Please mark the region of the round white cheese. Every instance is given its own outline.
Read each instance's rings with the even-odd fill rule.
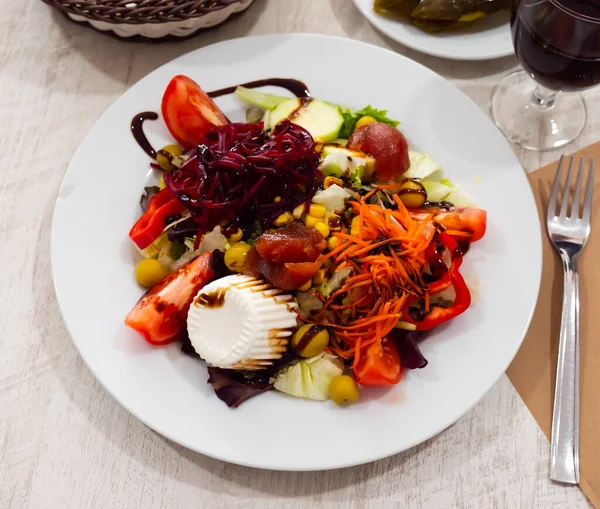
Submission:
[[[264,281],[241,275],[233,275],[216,280],[202,288],[193,300],[188,313],[187,326],[190,341],[196,352],[212,366],[231,369],[248,370],[258,370],[267,368],[273,364],[273,360],[281,358],[287,347],[290,336],[296,325],[296,303],[292,296],[273,287]]]

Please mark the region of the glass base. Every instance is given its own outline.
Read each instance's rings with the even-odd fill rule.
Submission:
[[[521,69],[510,74],[500,81],[493,90],[490,102],[490,110],[492,118],[498,127],[510,141],[527,149],[540,151],[553,149],[564,146],[576,139],[582,132],[587,120],[587,111],[583,97],[578,93],[558,94],[554,97],[540,95],[538,85]]]

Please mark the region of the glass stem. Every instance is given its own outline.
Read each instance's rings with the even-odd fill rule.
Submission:
[[[538,107],[543,108],[550,108],[554,105],[557,93],[538,84],[537,84],[532,94],[532,100]]]

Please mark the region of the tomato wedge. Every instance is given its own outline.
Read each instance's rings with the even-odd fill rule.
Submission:
[[[386,338],[381,342],[372,344],[362,355],[357,366],[354,369],[354,377],[357,383],[370,386],[384,386],[397,384],[401,378],[403,369],[398,351],[394,342]]]
[[[161,108],[163,118],[170,132],[180,145],[189,150],[202,143],[206,132],[229,123],[227,118],[214,102],[201,88],[196,82],[186,76],[178,75],[173,78],[168,85],[163,96]]]
[[[211,254],[207,252],[192,260],[182,267],[167,276],[145,294],[128,314],[124,323],[138,332],[150,343],[154,345],[163,345],[175,341],[186,326],[188,310],[194,297],[202,287],[214,277],[214,272],[210,267],[209,262]]]

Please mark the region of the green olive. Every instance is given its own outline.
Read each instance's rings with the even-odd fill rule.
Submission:
[[[157,152],[157,162],[162,169],[167,172],[174,171],[181,163],[180,157],[183,153],[182,148],[175,144],[171,144],[164,147]]]
[[[318,325],[310,324],[306,324],[297,329],[292,338],[292,348],[301,356],[307,358],[313,357],[321,353],[326,348],[329,343],[329,334],[326,328]]]
[[[359,389],[358,385],[354,379],[347,375],[339,375],[334,377],[329,387],[329,395],[334,402],[340,406],[345,406],[355,402],[359,396]]]
[[[136,279],[140,285],[150,288],[157,284],[167,273],[167,269],[156,259],[148,258],[150,259],[144,259],[139,262],[136,267],[135,272]]]
[[[245,262],[248,253],[251,248],[251,246],[243,242],[236,242],[229,247],[225,252],[224,259],[225,264],[231,271],[236,272],[242,272]]]
[[[427,199],[427,194],[425,189],[422,184],[414,180],[407,179],[401,186],[397,194],[404,205],[409,208],[418,208],[423,206]]]

